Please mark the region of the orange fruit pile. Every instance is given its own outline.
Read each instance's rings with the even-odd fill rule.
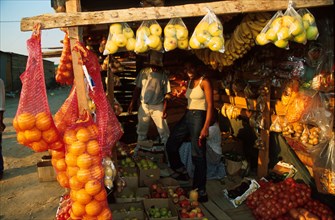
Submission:
[[[73,203],[71,208],[70,215],[72,219],[111,219],[112,217],[111,212],[108,207],[107,194],[103,183],[104,173],[99,145],[97,139],[98,131],[96,125],[91,125],[86,127],[82,126],[75,129],[65,131],[63,139],[66,146],[66,152],[64,160],[67,166],[66,173],[69,179],[70,197]],[[56,168],[63,169],[62,162],[57,161]]]
[[[56,150],[61,150],[65,147],[61,139],[58,131],[53,121],[52,117],[49,113],[45,112],[41,112],[35,115],[27,112],[22,112],[24,113],[19,114],[15,117],[13,121],[13,125],[17,133],[17,141],[21,144],[27,146],[31,148],[36,152],[41,152],[45,151],[49,149]]]

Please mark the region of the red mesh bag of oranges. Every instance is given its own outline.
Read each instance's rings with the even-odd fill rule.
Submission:
[[[98,137],[99,133],[97,125],[93,123],[91,116],[87,113],[73,125],[67,128],[64,134],[64,140],[66,147],[65,159],[66,169],[70,191],[70,197],[73,203],[70,212],[71,219],[102,219],[107,220],[112,219],[112,215],[108,205],[106,189],[104,187],[104,172],[102,164],[101,150],[99,146]]]
[[[62,150],[64,147],[62,140],[56,127],[53,120],[48,103],[45,82],[42,56],[41,45],[41,31],[37,28],[33,33],[30,39],[27,40],[28,58],[25,72],[21,74],[20,78],[22,83],[22,88],[17,112],[13,121],[13,125],[17,133],[17,141],[21,144],[30,148],[36,152],[42,152],[51,149],[58,150]]]
[[[94,83],[93,90],[89,90],[89,96],[94,102],[96,106],[96,122],[99,129],[99,136],[98,138],[100,146],[102,150],[102,156],[110,156],[112,148],[115,144],[121,137],[123,135],[123,131],[119,122],[107,98],[103,88],[101,76],[100,71],[100,67],[99,62],[97,56],[93,52],[88,50],[80,45],[76,45],[81,54],[83,61],[83,63],[86,67],[88,72],[92,79]]]
[[[79,115],[79,112],[77,95],[75,86],[73,86],[69,94],[69,95],[60,108],[56,113],[54,117],[54,121],[57,128],[62,136],[65,131],[68,125],[73,125],[77,119]]]
[[[73,70],[72,59],[70,43],[69,37],[67,32],[65,32],[65,36],[63,40],[63,48],[62,53],[60,58],[60,62],[57,69],[56,76],[56,82],[60,83],[61,84],[72,85],[74,80],[74,74]]]

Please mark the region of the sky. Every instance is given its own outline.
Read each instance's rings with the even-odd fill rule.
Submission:
[[[27,17],[31,17],[39,15],[46,14],[55,13],[51,5],[51,0],[0,0],[0,50],[4,52],[11,52],[24,55],[28,54],[26,45],[26,41],[30,38],[32,33],[31,31],[23,32],[20,29],[20,23],[22,18]],[[42,39],[42,51],[47,50],[43,48],[58,47],[62,47],[62,44],[60,42],[64,37],[64,32],[60,31],[60,28],[52,29],[42,30],[41,41]],[[49,60],[59,64],[59,58],[50,58]]]

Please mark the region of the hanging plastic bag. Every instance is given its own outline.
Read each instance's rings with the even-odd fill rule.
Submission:
[[[283,15],[282,11],[277,11],[267,24],[257,36],[256,38],[256,42],[257,44],[262,46],[271,42],[272,43],[276,45],[278,47],[288,49],[288,40],[286,40],[278,41],[278,37],[277,33],[278,33],[282,26],[282,19]]]
[[[97,56],[93,52],[78,44],[76,47],[80,51],[83,60],[83,64],[87,69],[88,73],[92,79],[92,84],[93,86],[92,90],[89,90],[89,96],[95,104],[96,108],[96,120],[97,126],[99,130],[99,136],[98,138],[101,149],[102,156],[110,156],[113,148],[116,142],[120,139],[123,134],[122,128],[110,104],[107,99],[106,94],[103,88],[100,71],[100,67],[99,62]]]
[[[137,29],[136,34],[136,40],[134,52],[138,54],[138,53],[142,53],[146,52],[150,50],[160,51],[163,52],[162,33],[162,29],[161,27],[156,20],[151,20],[147,21],[143,21],[139,28]]]
[[[311,12],[308,9],[304,8],[303,9],[299,9],[297,12],[302,18],[304,28],[306,32],[307,41],[308,40],[315,40],[318,38],[319,34],[319,32],[316,23],[315,18]]]
[[[328,140],[331,136],[333,125],[333,115],[327,108],[325,99],[322,94],[323,93],[317,92],[312,98],[309,102],[309,105],[302,117],[301,121],[306,124],[312,125],[318,128],[315,132],[316,134],[313,133],[313,137],[309,139],[314,139],[314,142],[310,142],[310,144],[315,145],[319,143],[320,142],[324,142]]]
[[[25,72],[21,74],[20,78],[22,83],[22,87],[17,111],[13,121],[13,125],[17,133],[17,139],[19,143],[30,148],[36,152],[42,152],[50,149],[59,150],[63,149],[64,145],[57,129],[55,125],[49,108],[46,90],[41,47],[41,33],[38,25],[34,31],[30,39],[27,40],[28,58]]]
[[[196,49],[209,48],[210,50],[219,52],[224,53],[225,49],[224,44],[225,42],[223,34],[223,27],[221,22],[217,17],[214,12],[208,10],[208,12],[203,18],[197,25],[189,41],[189,45],[192,49]]]
[[[104,170],[102,162],[101,149],[98,140],[99,132],[97,126],[88,112],[85,112],[77,118],[77,122],[68,127],[64,134],[64,138],[66,146],[65,160],[66,164],[66,170],[69,179],[70,197],[73,203],[70,210],[71,219],[84,219],[88,216],[97,219],[112,220],[111,212],[108,206],[107,193],[104,184]]]
[[[74,76],[72,61],[72,57],[71,50],[70,42],[69,38],[68,33],[69,32],[65,31],[65,36],[63,40],[63,48],[62,53],[60,58],[60,62],[57,69],[56,76],[56,82],[61,83],[59,84],[71,85],[73,84]]]
[[[165,51],[169,51],[173,50],[177,48],[182,49],[187,49],[189,48],[188,41],[188,30],[185,24],[181,18],[172,18],[165,27],[164,30],[164,49]]]
[[[318,192],[327,194],[331,194],[335,195],[335,151],[334,134],[333,132],[332,136],[329,141],[326,142],[321,149],[320,153],[316,154],[314,163],[313,168],[314,177]]]
[[[126,22],[122,22],[124,23],[117,23],[111,24],[109,28],[109,32],[107,40],[104,51],[103,50],[103,55],[113,54],[117,52],[124,51],[134,51],[135,47],[135,41],[136,43],[134,32]]]
[[[285,39],[299,43],[306,44],[307,40],[306,32],[304,27],[302,18],[301,17],[293,7],[293,2],[289,0],[289,5],[282,18],[282,27],[277,34],[279,40],[281,38]]]

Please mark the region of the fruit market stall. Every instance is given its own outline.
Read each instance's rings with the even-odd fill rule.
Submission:
[[[119,5],[86,1],[69,0],[54,14],[48,14],[22,19],[21,31],[34,30],[30,43],[30,50],[38,50],[42,29],[61,28],[65,29],[64,46],[56,79],[59,83],[73,86],[71,93],[59,112],[52,118],[45,103],[33,111],[22,102],[15,120],[19,143],[38,151],[52,150],[52,161],[60,185],[70,191],[69,195],[64,197],[66,212],[74,219],[96,216],[96,219],[110,219],[112,209],[114,219],[143,219],[147,218],[180,219],[196,218],[201,219],[268,219],[273,218],[296,219],[302,216],[323,217],[334,217],[329,207],[319,201],[332,202],[334,194],[331,187],[324,190],[325,200],[316,200],[314,196],[319,192],[321,183],[325,186],[331,185],[332,174],[326,169],[322,170],[323,178],[317,177],[318,188],[315,194],[311,179],[303,170],[309,167],[300,163],[311,156],[310,152],[322,143],[330,150],[334,141],[329,134],[333,132],[332,93],[334,86],[334,73],[332,68],[334,52],[331,31],[333,20],[324,11],[330,12],[333,1],[325,0],[311,1],[223,1],[186,4],[171,1],[148,7],[136,7],[133,2],[126,1]],[[183,89],[183,79],[178,77],[182,67],[182,57],[195,56],[204,63],[204,69],[213,80],[216,107],[222,115],[222,127],[230,129],[222,147],[228,152],[224,156],[229,177],[228,182],[208,181],[209,202],[200,205],[197,201],[197,193],[190,189],[190,185],[181,185],[168,178],[161,178],[161,166],[164,162],[164,156],[150,152],[144,152],[142,158],[131,158],[131,146],[118,141],[122,135],[118,119],[114,98],[122,92],[120,105],[126,110],[127,85],[118,88],[116,79],[133,80],[138,68],[146,62],[160,62],[176,75],[170,77],[173,88]],[[304,64],[315,61],[311,50],[324,49],[323,57],[318,66]],[[314,94],[299,93],[302,86],[314,89]],[[106,89],[102,84],[101,75],[105,70],[108,81]],[[305,76],[306,66],[313,66],[312,77]],[[257,174],[252,178],[244,177],[250,175],[250,166],[255,166]],[[319,34],[323,44],[320,48],[313,45]],[[171,107],[170,111],[178,118],[181,113]],[[242,148],[237,150],[237,139],[243,140]],[[241,152],[246,158],[234,157],[237,151]],[[41,59],[33,53],[30,62]],[[305,183],[301,183],[290,177],[302,178]],[[322,31],[317,22],[319,17],[323,24]],[[40,66],[34,65],[37,73],[41,74]],[[226,150],[232,139],[232,151]],[[21,96],[22,100],[32,100],[28,93],[28,98]],[[96,123],[90,117],[96,113]],[[41,88],[36,82],[32,83],[28,84]],[[333,166],[331,162],[320,167]],[[300,83],[312,81],[308,86]],[[303,60],[306,53],[312,56]],[[316,116],[326,116],[316,121]],[[39,84],[44,78],[39,75]],[[308,164],[313,167],[315,160]],[[107,89],[108,100],[104,94]],[[30,101],[30,107],[36,102]],[[152,61],[156,56],[160,59]],[[283,163],[278,162],[280,156]]]

